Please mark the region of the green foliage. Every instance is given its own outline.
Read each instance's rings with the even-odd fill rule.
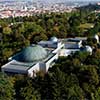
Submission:
[[[78,74],[80,78],[80,80],[82,80],[91,84],[95,84],[95,85],[99,84],[99,77],[97,71],[96,67],[97,68],[98,67],[91,65],[87,65],[89,66],[86,65],[82,66],[83,67],[79,70],[79,74]]]
[[[82,64],[85,60],[89,55],[89,53],[87,52],[83,52],[79,51],[81,52],[76,52],[74,55],[74,57],[80,60]]]
[[[28,81],[28,82],[25,87],[21,88],[20,92],[22,97],[25,99],[23,100],[41,100],[40,97],[40,95],[36,89],[35,91],[35,89],[32,85],[32,81]]]
[[[11,79],[9,79],[11,78],[7,76],[2,73],[0,73],[0,100],[13,100],[14,94],[15,94],[13,84]]]
[[[10,27],[4,27],[3,29],[3,33],[7,35],[11,34],[12,31]]]
[[[96,91],[94,92],[96,93],[92,93],[92,94],[91,97],[92,95],[92,100],[99,100],[100,98],[100,87],[98,87]]]

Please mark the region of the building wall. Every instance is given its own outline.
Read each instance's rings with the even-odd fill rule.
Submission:
[[[40,71],[39,63],[38,63],[32,67],[28,70],[28,75],[29,77],[33,77],[36,73],[36,72]]]
[[[11,62],[12,64],[14,60],[11,61],[1,67],[1,70],[2,72],[11,73],[9,72],[13,73],[24,74],[28,73],[26,72],[28,71],[19,69],[13,68],[8,68],[5,66],[10,66]]]
[[[51,65],[54,61],[58,59],[58,54],[55,54],[50,60],[46,62],[46,73],[50,67],[53,67]]]
[[[40,42],[37,44],[43,47],[50,48],[57,48],[57,43],[56,43],[49,41],[45,42],[47,41],[43,42],[45,43]]]
[[[80,49],[66,49],[65,52],[65,56],[71,55],[72,54],[78,51],[80,51]]]
[[[71,49],[80,48],[82,45],[82,40],[78,41],[80,42],[66,42],[65,45],[66,50],[67,49]]]
[[[41,71],[45,73],[46,71],[46,64],[44,62],[40,62],[39,64],[40,70]]]
[[[27,71],[23,70],[14,69],[2,68],[2,72],[8,73],[12,73],[23,74],[27,74]]]

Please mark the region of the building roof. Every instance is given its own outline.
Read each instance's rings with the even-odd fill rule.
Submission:
[[[64,43],[69,42],[73,42],[74,43],[87,40],[87,37],[74,37],[76,38],[71,38],[61,39]]]
[[[46,49],[46,51],[43,47],[42,50],[41,48],[41,46],[35,45],[32,46],[30,46],[22,50],[23,51],[19,53],[12,57],[11,56],[11,61],[6,64],[3,66],[2,65],[2,69],[3,69],[8,72],[17,73],[27,73],[28,70],[38,64],[42,62],[42,63],[46,63],[47,62],[54,56],[56,55],[52,53],[52,50],[50,50]],[[38,60],[35,60],[31,58],[32,60],[32,62],[30,62],[30,57],[28,61],[23,61],[24,59],[27,60],[28,58],[29,57],[32,56],[32,55],[36,57],[37,56],[38,56]],[[42,55],[44,53],[46,52],[46,53],[45,57],[46,55],[45,59],[43,55],[42,57],[44,58],[42,59],[40,59],[40,55]],[[28,52],[30,53],[29,55],[26,53],[27,52]],[[34,51],[34,53],[31,53],[29,52],[32,52]],[[41,52],[40,54],[37,52]],[[23,53],[24,56],[22,56]],[[25,56],[26,56],[26,58],[24,58]],[[41,50],[41,51],[39,50],[41,49]],[[24,54],[25,52],[26,54]],[[29,56],[27,57],[27,55]]]
[[[6,69],[6,67],[8,71],[8,69],[11,70],[13,69],[13,71],[17,71],[15,70],[20,71],[26,72],[30,67],[35,65],[35,63],[27,63],[19,62],[15,60],[13,60],[11,61],[2,67],[2,68]]]
[[[57,37],[52,37],[51,36],[50,41],[54,42],[58,42],[58,41]]]
[[[18,60],[16,61],[27,62],[32,62],[42,60],[47,57],[47,53],[48,54],[46,50],[44,50],[46,49],[38,45],[31,45],[33,46],[29,46],[22,50],[23,51],[13,57],[13,59]]]
[[[15,60],[13,60],[9,62],[3,66],[2,65],[2,69],[5,69],[3,70],[8,71],[18,73],[27,73],[28,70],[33,67],[40,62],[44,62],[45,63],[49,61],[54,55],[55,57],[55,54],[49,53],[47,57],[46,58],[41,60],[41,61],[27,62],[22,62]]]

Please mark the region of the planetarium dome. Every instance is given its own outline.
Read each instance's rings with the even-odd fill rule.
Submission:
[[[29,46],[22,50],[22,52],[17,57],[15,57],[15,59],[22,62],[34,62],[34,61],[39,61],[45,59],[47,56],[48,53],[47,52],[44,48],[38,45],[32,45],[32,46]],[[17,59],[16,58],[17,58]]]

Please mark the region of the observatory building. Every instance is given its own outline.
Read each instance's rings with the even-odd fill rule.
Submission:
[[[50,67],[52,67],[55,62],[58,58],[59,54],[59,51],[62,50],[60,49],[64,47],[64,44],[63,44],[59,42],[58,42],[57,38],[54,38],[54,37],[49,40],[51,41],[46,41],[45,43],[41,44],[43,41],[42,41],[37,45],[34,44],[25,48],[20,52],[13,56],[9,58],[9,62],[1,67],[2,72],[4,72],[10,74],[25,74],[29,76],[30,77],[31,77],[35,76],[37,72],[42,71],[45,73],[47,72]],[[43,45],[46,44],[45,46],[40,46]],[[39,45],[40,44],[42,45]]]
[[[36,73],[40,71],[44,72],[44,73],[48,72],[48,69],[54,65],[56,60],[57,60],[59,56],[67,56],[71,54],[76,52],[77,51],[84,51],[92,53],[92,48],[89,46],[85,46],[84,48],[80,48],[82,47],[82,41],[87,39],[85,38],[74,38],[62,39],[58,39],[55,37],[51,37],[51,39],[47,41],[41,41],[37,43],[39,44],[33,44],[25,48],[20,52],[9,58],[9,62],[1,67],[2,72],[4,72],[10,74],[24,74],[30,76],[28,77],[32,77],[36,76]]]

